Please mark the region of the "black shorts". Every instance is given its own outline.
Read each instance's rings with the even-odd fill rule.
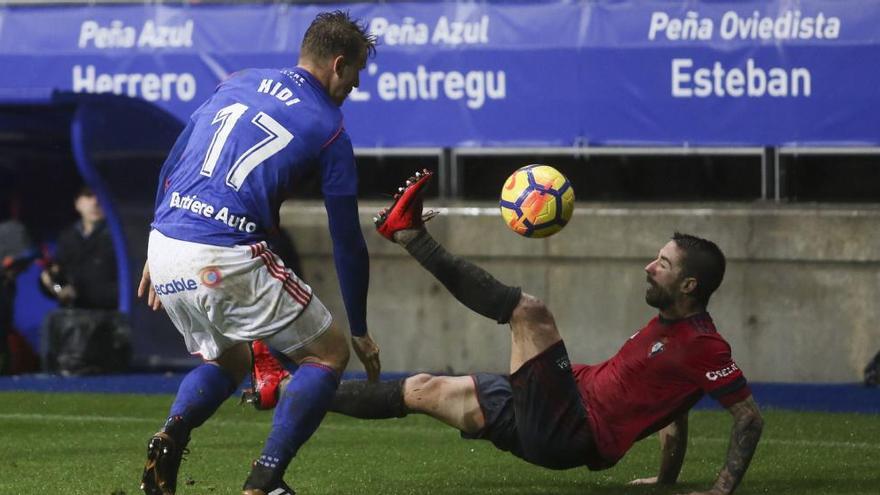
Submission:
[[[474,435],[462,433],[463,438],[490,440],[497,448],[507,451],[531,463],[553,469],[565,469],[586,465],[593,469],[601,469],[609,466],[598,454],[584,407],[573,376],[564,343],[560,341],[526,363],[509,378],[503,375],[483,374],[473,375],[478,399],[485,418],[485,427]]]

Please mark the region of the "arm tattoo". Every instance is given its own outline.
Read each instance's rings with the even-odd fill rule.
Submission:
[[[757,405],[750,395],[748,398],[731,406],[729,410],[734,418],[734,422],[725,465],[719,475],[714,487],[719,492],[727,494],[732,493],[743,477],[748,467],[756,448],[763,429],[763,420]]]

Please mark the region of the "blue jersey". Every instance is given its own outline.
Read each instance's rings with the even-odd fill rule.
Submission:
[[[279,224],[278,211],[297,178],[317,167],[321,168],[322,190],[325,195],[356,195],[357,177],[351,142],[343,128],[341,111],[317,80],[305,70],[296,69],[252,69],[238,73],[219,85],[214,95],[194,112],[180,140],[185,140],[165,164],[161,173],[153,227],[169,237],[187,241],[224,246],[255,243],[266,239]]]
[[[152,227],[168,237],[186,241],[223,246],[250,244],[271,239],[279,224],[279,209],[297,179],[309,171],[319,169],[340,285],[352,334],[360,336],[366,333],[366,299],[369,275],[367,250],[360,227],[357,204],[357,174],[351,142],[343,127],[341,112],[319,81],[303,68],[287,69],[251,69],[237,73],[219,85],[214,95],[195,111],[162,167]]]

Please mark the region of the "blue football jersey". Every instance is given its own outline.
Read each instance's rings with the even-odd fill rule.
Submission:
[[[314,77],[302,68],[288,69],[251,69],[237,73],[219,85],[214,94],[193,113],[188,124],[162,168],[152,227],[169,237],[187,241],[224,246],[256,243],[267,239],[278,226],[280,204],[288,197],[293,183],[306,172],[320,167],[324,195],[357,195],[357,175],[351,142],[343,127],[341,111]]]

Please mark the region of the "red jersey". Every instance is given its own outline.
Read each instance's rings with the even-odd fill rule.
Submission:
[[[597,447],[602,457],[611,462],[618,461],[635,442],[661,429],[682,413],[688,410],[706,393],[727,407],[748,397],[751,392],[741,371],[732,359],[730,346],[718,333],[707,312],[681,320],[666,321],[657,316],[630,338],[614,356],[599,365],[573,365],[573,373],[590,421]]]

